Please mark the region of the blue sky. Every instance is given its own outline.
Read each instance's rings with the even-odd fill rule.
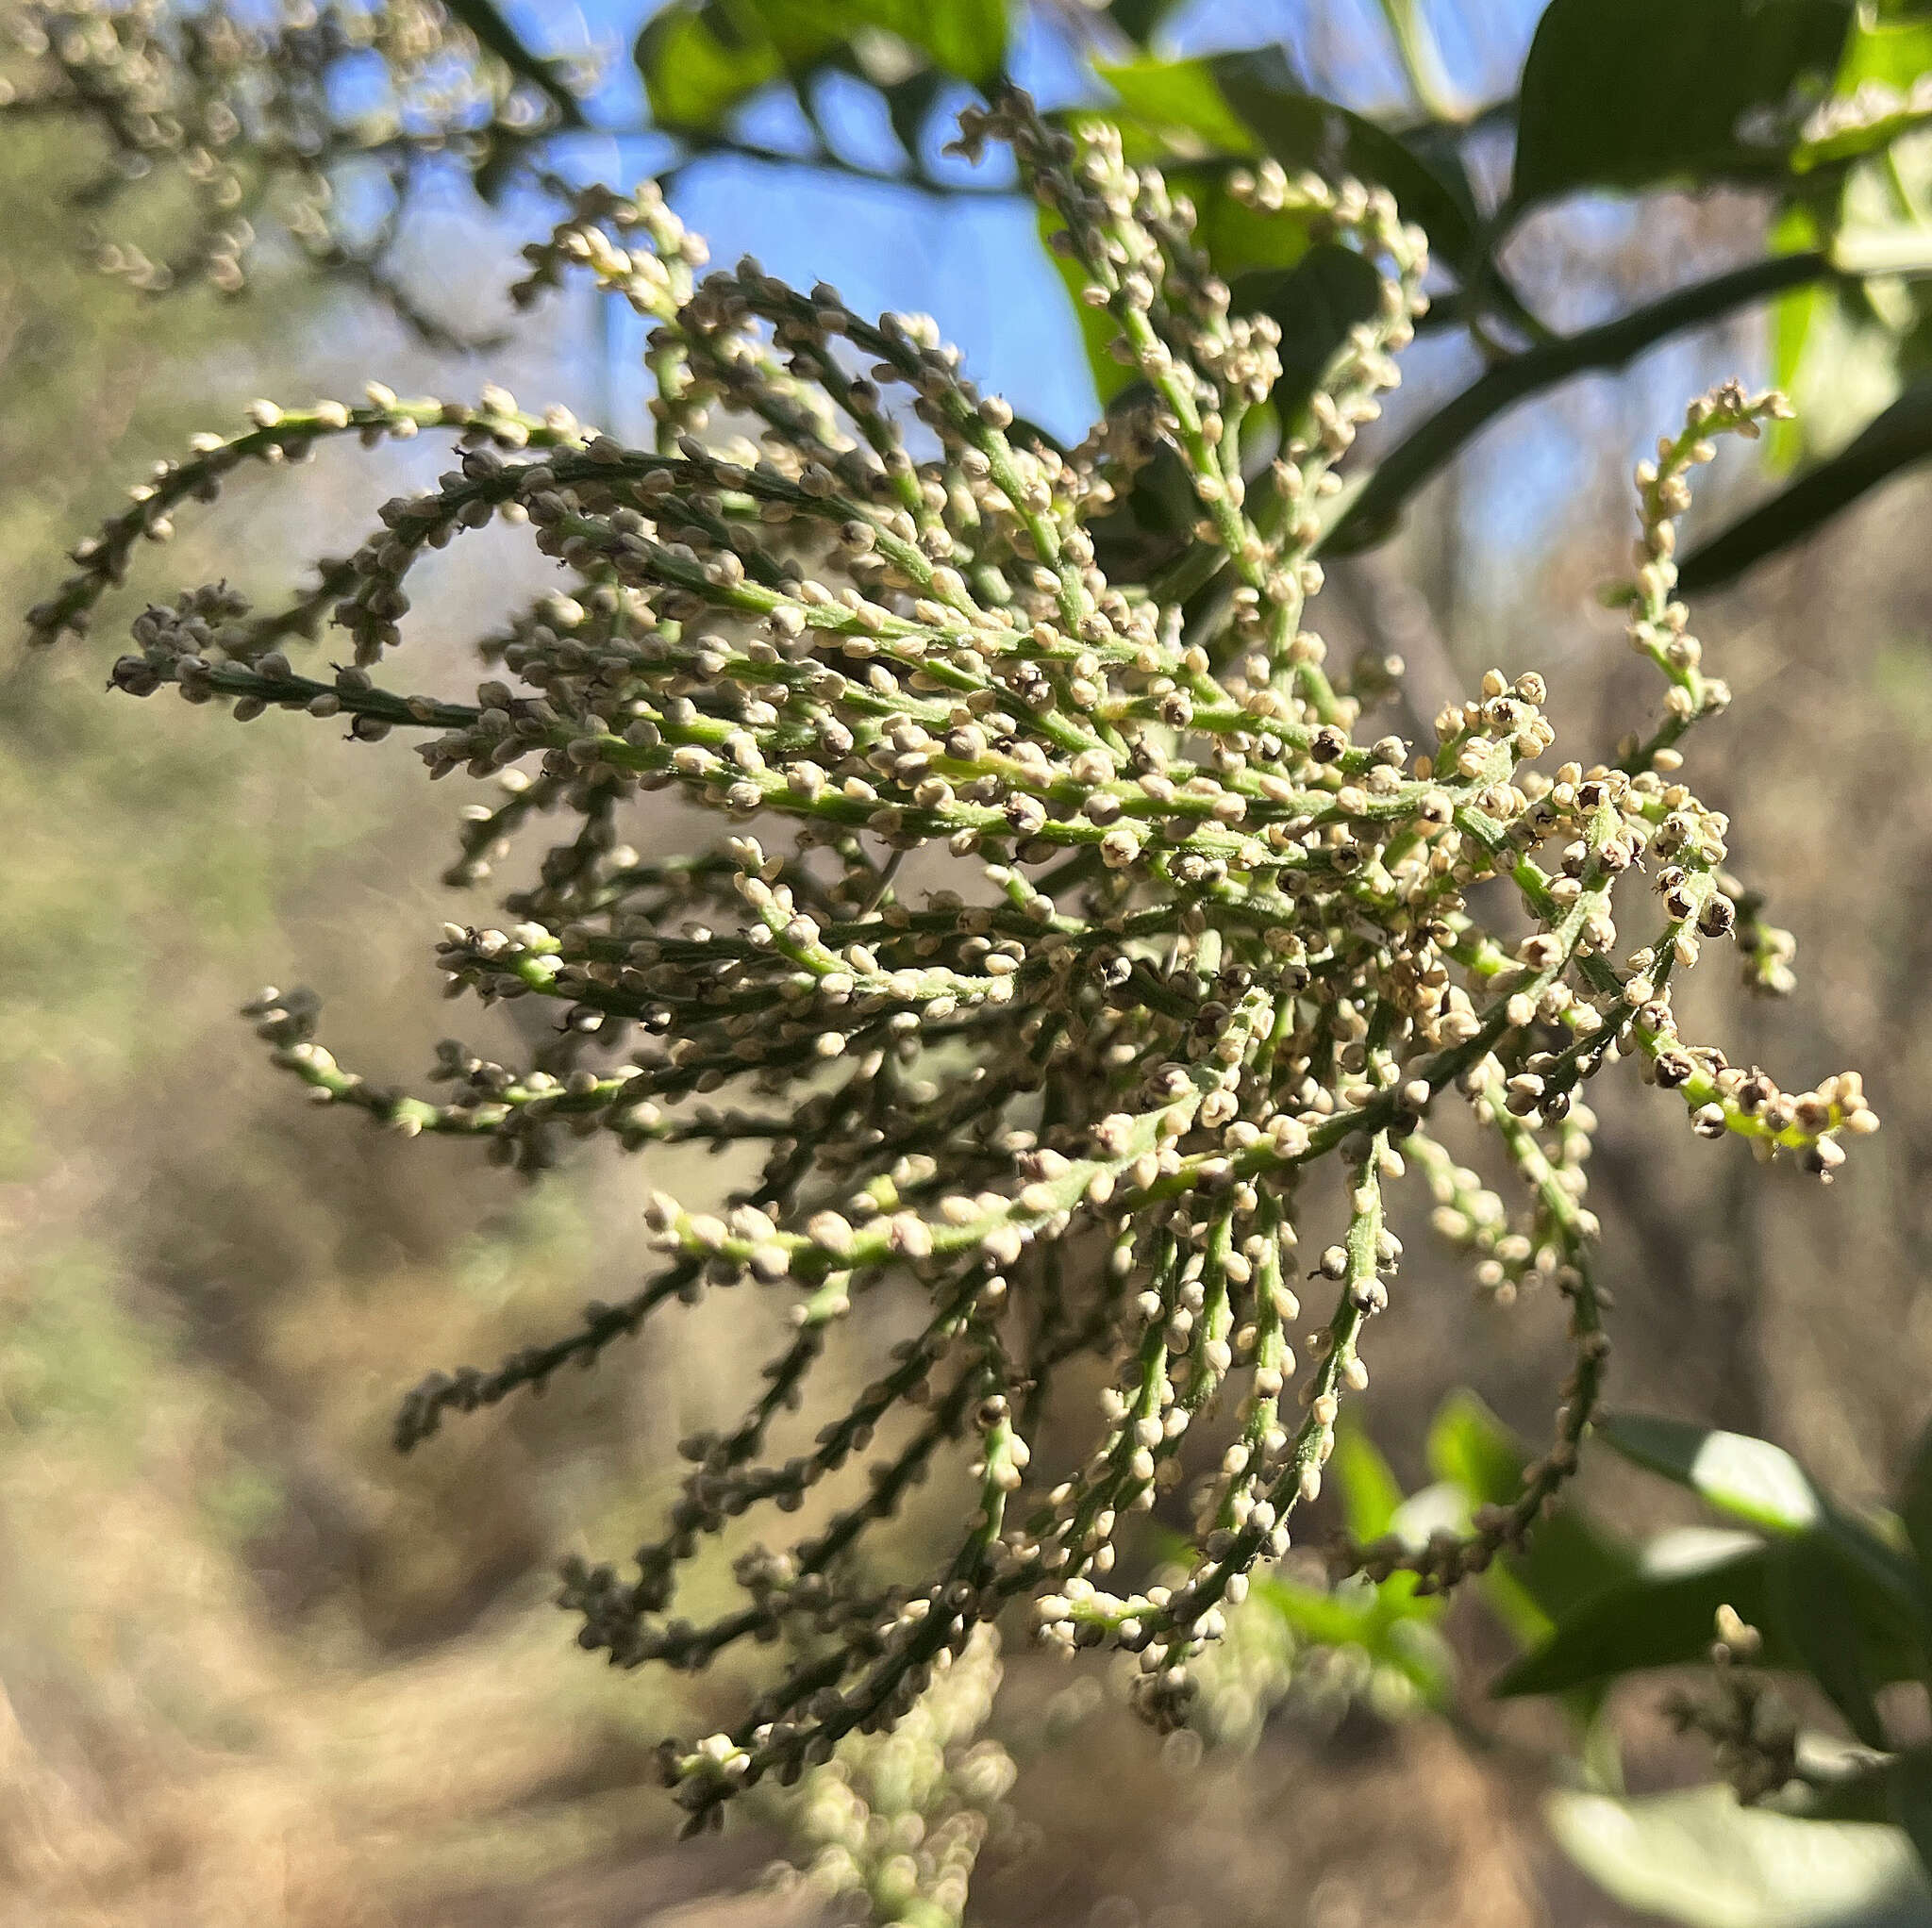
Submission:
[[[1068,440],[1083,435],[1096,406],[1070,306],[1038,241],[1031,208],[1009,196],[942,199],[797,169],[717,158],[690,168],[675,189],[677,209],[727,263],[746,252],[795,285],[830,280],[858,310],[913,309],[933,314],[982,386]],[[1738,339],[1670,343],[1630,376],[1591,378],[1568,389],[1558,408],[1522,408],[1489,429],[1461,459],[1481,548],[1492,558],[1547,544],[1584,485],[1604,479],[1597,450],[1627,441],[1631,457],[1702,387],[1740,369]],[[1162,51],[1180,53],[1282,42],[1315,91],[1364,109],[1398,106],[1404,87],[1377,0],[1192,0],[1173,16]],[[1526,51],[1542,0],[1424,0],[1451,81],[1472,102],[1507,96]],[[585,0],[572,7],[509,0],[507,8],[541,45],[605,47],[609,64],[592,116],[604,127],[639,126],[646,115],[629,48],[654,0]],[[1598,199],[1568,203],[1555,214],[1572,248],[1563,282],[1543,291],[1551,320],[1569,328],[1597,320],[1622,304],[1604,281],[1576,264],[1621,248],[1641,231],[1642,205]],[[641,324],[615,302],[607,310],[598,414],[618,434],[641,433]],[[1479,372],[1474,351],[1458,336],[1418,343],[1391,414],[1412,421]],[[658,137],[586,134],[558,158],[572,175],[629,184],[662,167],[672,151]],[[873,96],[855,83],[820,97],[821,118],[851,158],[891,165],[896,154]],[[1087,82],[1061,40],[1034,22],[1010,52],[1009,66],[1049,106],[1073,98]],[[804,144],[797,107],[775,94],[750,110],[746,131],[777,148]],[[1709,267],[1691,258],[1671,264],[1671,279],[1693,279]]]
[[[946,338],[963,345],[976,379],[1057,433],[1077,439],[1092,417],[1093,394],[1066,298],[1038,242],[1031,208],[1010,198],[940,200],[882,187],[721,158],[694,168],[678,186],[677,208],[725,261],[749,252],[780,276],[804,285],[829,279],[861,312],[898,308],[933,313]],[[1400,72],[1373,0],[1197,0],[1178,9],[1165,37],[1175,53],[1287,42],[1317,86],[1358,105],[1374,105],[1399,96]],[[595,114],[607,125],[642,120],[641,91],[628,59],[629,43],[652,8],[646,0],[586,0],[567,10],[527,4],[508,9],[536,35],[557,44],[590,37],[615,51]],[[1457,79],[1476,95],[1506,89],[1523,56],[1537,9],[1532,0],[1492,0],[1479,45],[1463,27],[1460,8],[1439,8],[1443,55]],[[1047,103],[1072,98],[1083,82],[1058,34],[1034,24],[1024,30],[1010,61],[1018,77]],[[857,158],[889,160],[891,141],[864,89],[834,89],[819,104],[828,127]],[[661,163],[666,146],[654,139],[590,139],[577,142],[570,164],[584,175],[632,180]],[[774,97],[748,117],[757,138],[781,147],[803,138],[795,107]],[[618,352],[627,365],[629,344],[619,335]]]

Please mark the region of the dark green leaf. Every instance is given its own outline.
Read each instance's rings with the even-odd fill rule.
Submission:
[[[1898,1508],[1907,1537],[1915,1554],[1923,1591],[1932,1599],[1932,1423],[1928,1423],[1917,1441],[1900,1490]]]
[[[891,32],[925,55],[941,72],[975,86],[985,86],[999,74],[1007,54],[1006,0],[845,0],[861,24]]]
[[[1765,1626],[1769,1595],[1769,1548],[1757,1543],[1685,1571],[1641,1572],[1594,1594],[1563,1617],[1545,1645],[1507,1668],[1491,1690],[1499,1698],[1554,1692],[1648,1669],[1703,1660],[1712,1643],[1716,1609],[1725,1604],[1766,1633],[1767,1656],[1774,1665],[1773,1630]]]
[[[1840,455],[1806,473],[1785,490],[1686,557],[1680,567],[1680,586],[1689,594],[1727,585],[1762,558],[1804,540],[1872,489],[1932,455],[1932,379],[1914,383]]]
[[[1824,1512],[1823,1501],[1797,1460],[1769,1441],[1654,1416],[1617,1414],[1598,1421],[1597,1434],[1632,1461],[1692,1489],[1717,1510],[1751,1524],[1779,1533],[1799,1533],[1816,1525]]]
[[[1804,1534],[1776,1547],[1772,1563],[1771,1606],[1774,1620],[1794,1657],[1844,1717],[1857,1737],[1868,1746],[1882,1750],[1887,1742],[1874,1695],[1887,1674],[1867,1645],[1874,1631],[1859,1610],[1859,1580],[1841,1554],[1823,1534]]]
[[[943,76],[930,70],[922,70],[883,91],[890,122],[910,165],[917,171],[924,167],[924,132],[936,102],[944,90]]]
[[[1271,155],[1291,173],[1309,169],[1330,180],[1344,173],[1389,189],[1406,218],[1425,229],[1433,251],[1451,263],[1466,263],[1474,249],[1477,219],[1469,182],[1453,152],[1433,145],[1426,158],[1374,123],[1304,91],[1278,50],[1217,55],[1208,62],[1224,99]]]
[[[491,0],[449,0],[449,12],[474,35],[480,47],[505,64],[515,75],[534,85],[552,101],[563,125],[574,128],[585,125],[580,104],[564,78],[562,63],[536,55],[514,30]]]
[[[1900,1755],[1891,1765],[1887,1775],[1890,1817],[1905,1832],[1925,1870],[1932,1873],[1932,1749],[1920,1748]]]
[[[1573,1507],[1562,1507],[1534,1528],[1525,1553],[1506,1557],[1500,1571],[1517,1580],[1541,1614],[1555,1621],[1586,1601],[1628,1579],[1640,1570],[1635,1554]]]
[[[1911,1569],[1879,1533],[1830,1504],[1790,1454],[1761,1439],[1655,1417],[1620,1414],[1600,1421],[1599,1434],[1627,1457],[1691,1489],[1715,1509],[1782,1537],[1774,1554],[1771,1600],[1779,1647],[1814,1676],[1868,1745],[1880,1745],[1872,1696],[1877,1686],[1915,1671],[1924,1644],[1924,1604]]]
[[[1836,69],[1852,12],[1843,0],[1554,0],[1540,21],[1522,77],[1512,207],[1517,209],[1584,189],[1638,190],[1674,182],[1763,178],[1785,171],[1790,135],[1781,117],[1795,88],[1809,75],[1823,80]],[[1763,137],[1751,139],[1758,121],[1767,123]]]
[[[727,112],[786,71],[787,57],[762,19],[765,8],[750,0],[714,0],[708,5],[673,4],[653,16],[641,32],[635,49],[636,62],[643,77],[652,116],[658,125],[668,131],[701,137],[715,135]],[[835,42],[822,34],[815,44],[820,52]]]
[[[1226,191],[1226,170],[1182,166],[1169,168],[1170,182],[1190,194],[1197,210],[1197,240],[1209,255],[1217,273],[1231,283],[1257,270],[1283,270],[1294,267],[1307,252],[1313,237],[1309,224],[1293,212],[1265,213],[1244,205]]]
[[[1117,28],[1137,45],[1145,45],[1168,15],[1176,9],[1179,0],[1111,0],[1106,10]]]
[[[1291,174],[1308,169],[1330,179],[1346,174],[1390,189],[1404,216],[1425,228],[1434,250],[1451,261],[1462,261],[1471,252],[1476,221],[1472,191],[1454,148],[1431,140],[1422,153],[1360,115],[1307,92],[1278,49],[1170,61],[1143,60],[1098,70],[1120,96],[1123,131],[1132,158],[1274,157]],[[1231,272],[1216,255],[1217,269]]]
[[[1283,373],[1273,398],[1286,432],[1293,432],[1321,374],[1342,346],[1349,328],[1374,316],[1380,293],[1380,278],[1374,267],[1353,250],[1325,242],[1310,249],[1293,268],[1244,274],[1233,285],[1237,312],[1270,315],[1281,328],[1280,356]]]

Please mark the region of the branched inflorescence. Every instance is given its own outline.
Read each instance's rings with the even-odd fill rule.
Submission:
[[[501,172],[556,122],[580,118],[562,63],[508,62],[439,0],[380,0],[268,8],[222,3],[182,8],[166,0],[0,0],[0,119],[85,125],[104,154],[86,193],[92,251],[101,267],[147,292],[196,282],[237,292],[263,228],[279,228],[322,269],[375,291],[433,341],[454,341],[446,327],[418,307],[391,271],[391,256],[411,192],[425,175],[456,164],[477,175]],[[172,219],[164,251],[128,217],[144,201]],[[372,222],[370,188],[380,180],[387,201]],[[175,204],[184,200],[190,211],[184,232]]]
[[[1182,1715],[1195,1656],[1320,1489],[1342,1399],[1367,1385],[1364,1338],[1397,1280],[1391,1188],[1419,1166],[1441,1230],[1499,1299],[1542,1284],[1567,1300],[1574,1355],[1549,1450],[1466,1537],[1341,1548],[1345,1565],[1445,1587],[1522,1540],[1577,1460],[1607,1361],[1585,1191],[1586,1080],[1622,1056],[1683,1106],[1690,1127],[1828,1175],[1874,1119],[1852,1072],[1797,1093],[1679,1035],[1672,989],[1705,943],[1750,930],[1747,977],[1778,989],[1790,951],[1726,871],[1726,823],[1680,781],[1679,739],[1725,703],[1674,596],[1674,523],[1721,434],[1755,435],[1779,399],[1720,388],[1643,468],[1630,637],[1666,678],[1662,721],[1604,763],[1536,768],[1554,747],[1541,676],[1490,672],[1423,752],[1368,732],[1305,622],[1325,496],[1424,307],[1424,249],[1384,192],[1258,169],[1233,189],[1374,263],[1381,306],[1349,335],[1270,462],[1275,324],[1239,315],[1190,241],[1191,209],[1102,128],[1074,139],[1014,98],[966,118],[965,148],[1006,139],[1141,381],[1140,397],[1064,454],[977,392],[924,318],[860,319],[826,285],[797,292],[749,262],[698,278],[705,253],[655,196],[590,192],[531,259],[526,297],[581,267],[653,319],[656,446],[633,448],[509,399],[258,409],[254,427],[158,472],[31,620],[44,640],[78,627],[142,540],[249,459],[291,460],[324,439],[455,431],[462,461],[429,491],[391,501],[373,538],[288,610],[253,616],[221,586],[142,614],[112,681],[233,711],[307,710],[367,741],[411,731],[431,773],[494,779],[503,800],[471,808],[453,881],[481,880],[527,818],[571,821],[497,926],[447,925],[439,956],[453,993],[554,1001],[557,1040],[524,1068],[443,1044],[438,1098],[408,1096],[344,1070],[316,1039],[313,1000],[269,991],[250,1009],[277,1060],[315,1094],[407,1134],[467,1135],[525,1171],[575,1137],[754,1147],[758,1178],[715,1213],[654,1191],[644,1216],[660,1265],[632,1298],[495,1370],[433,1375],[405,1402],[397,1443],[598,1354],[662,1304],[748,1282],[790,1305],[793,1334],[740,1423],[687,1441],[683,1492],[629,1570],[571,1564],[560,1597],[612,1662],[698,1669],[739,1642],[789,1639],[795,1654],[736,1729],[665,1756],[695,1827],[739,1787],[821,1763],[846,1733],[888,1727],[1003,1608],[1025,1601],[1047,1643],[1138,1653],[1142,1710],[1162,1724]],[[412,695],[387,673],[418,561],[492,522],[519,524],[573,578],[483,645],[488,677],[461,698]],[[1185,464],[1215,586],[1183,605],[1098,573],[1090,529],[1161,447]],[[804,1454],[768,1454],[772,1422],[802,1400],[830,1327],[887,1288],[921,1297],[924,1325]],[[708,1538],[767,1503],[784,1514],[868,1455],[864,1477],[805,1539],[741,1552],[741,1604],[704,1623],[674,1615],[679,1572]],[[882,1571],[871,1530],[965,1439],[974,1453],[956,1545],[933,1571]],[[1113,1590],[1122,1523],[1191,1481],[1194,1559],[1178,1586]],[[701,856],[644,857],[622,839],[659,792],[727,817],[732,830]],[[1065,1367],[1098,1357],[1108,1379],[1086,1450],[1057,1456],[1042,1427]],[[354,659],[311,674],[284,647],[331,607]],[[1436,1115],[1459,1099],[1499,1171],[1484,1179],[1438,1141]],[[1327,1161],[1345,1180],[1327,1230],[1309,1175]]]

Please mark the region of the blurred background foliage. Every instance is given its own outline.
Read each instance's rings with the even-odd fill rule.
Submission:
[[[1335,531],[1322,624],[1334,648],[1404,657],[1408,730],[1492,664],[1551,671],[1566,734],[1628,707],[1629,661],[1591,592],[1624,567],[1628,467],[1690,392],[1729,373],[1790,385],[1804,412],[1757,467],[1723,467],[1691,521],[1700,628],[1739,695],[1707,786],[1799,942],[1799,990],[1776,1016],[1794,1067],[1861,1064],[1887,1129],[1840,1188],[1762,1182],[1736,1146],[1659,1158],[1627,1093],[1606,1094],[1594,1191],[1620,1306],[1614,1401],[1779,1441],[1848,1518],[1895,1493],[1931,1404],[1932,704],[1919,460],[1932,451],[1925,271],[1932,268],[1932,21],[1921,7],[1818,0],[1218,0],[1218,4],[711,0],[507,8],[447,3],[479,77],[392,98],[352,46],[320,93],[324,138],[231,249],[228,216],[108,115],[16,111],[0,122],[0,590],[22,610],[143,465],[259,394],[352,393],[363,379],[459,395],[490,378],[634,433],[647,394],[628,318],[576,295],[517,317],[500,294],[557,179],[656,174],[714,246],[866,307],[929,309],[981,379],[1054,435],[1077,438],[1120,371],[1093,365],[1026,208],[940,150],[958,105],[1004,72],[1067,111],[1105,111],[1191,181],[1224,264],[1312,364],[1349,311],[1331,262],[1225,219],[1215,167],[1254,151],[1385,179],[1432,231],[1444,296]],[[331,997],[350,1055],[407,1074],[426,1059],[450,824],[421,809],[410,758],[339,754],[268,718],[273,753],[188,713],[104,700],[100,651],[31,656],[0,659],[0,1923],[575,1923],[814,1920],[831,1884],[758,1882],[788,1832],[834,1855],[854,1812],[926,1813],[891,1759],[854,1763],[814,1806],[673,1852],[647,1751],[658,1732],[717,1720],[737,1684],[608,1676],[574,1653],[547,1599],[557,1554],[628,1544],[666,1490],[671,1442],[727,1415],[757,1305],[717,1303],[534,1402],[474,1416],[405,1462],[386,1443],[395,1396],[430,1363],[492,1359],[632,1274],[640,1171],[600,1158],[509,1195],[457,1146],[397,1146],[293,1107],[229,1013],[258,977],[301,974]],[[1564,1663],[1559,1620],[1633,1572],[1656,1535],[1710,1532],[1688,1469],[1648,1436],[1631,1465],[1600,1452],[1545,1557],[1444,1604],[1405,1580],[1337,1592],[1296,1564],[1239,1620],[1195,1731],[1158,1742],[1129,1720],[1112,1679],[1010,1653],[995,1729],[1018,1769],[974,1886],[974,1920],[1132,1928],[1239,1925],[1925,1922],[1932,1900],[1879,1808],[1806,1823],[1740,1808],[1665,1713],[1661,1676]],[[1411,1238],[1413,1288],[1378,1360],[1366,1430],[1344,1450],[1334,1517],[1358,1535],[1426,1531],[1486,1497],[1562,1350],[1557,1307],[1477,1302]],[[285,581],[294,556],[353,541],[391,487],[340,459],[299,491],[259,483],[185,533],[169,578]],[[446,573],[410,646],[454,654],[516,586],[515,564]],[[1115,539],[1184,573],[1188,542],[1154,476]],[[1932,1742],[1923,1678],[1867,1684],[1890,1745]],[[1844,1681],[1790,1689],[1807,1724],[1864,1707]],[[1716,1602],[1701,1592],[1675,1650],[1632,1648],[1627,1665],[1697,1657]],[[1766,1017],[1743,1006],[1711,1026],[1743,1063]],[[655,1178],[688,1194],[715,1181],[688,1151]],[[892,1331],[848,1336],[857,1385]]]

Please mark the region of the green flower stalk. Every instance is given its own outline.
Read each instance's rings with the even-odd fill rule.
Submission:
[[[448,923],[438,955],[452,994],[552,1001],[558,1035],[527,1066],[440,1046],[433,1098],[369,1082],[318,1042],[313,998],[270,990],[248,1008],[276,1060],[315,1096],[402,1133],[470,1137],[524,1172],[600,1133],[642,1155],[680,1139],[761,1148],[757,1182],[711,1210],[651,1190],[642,1216],[657,1267],[634,1296],[491,1370],[432,1374],[403,1403],[397,1444],[597,1355],[668,1303],[742,1287],[783,1298],[793,1333],[737,1426],[686,1441],[683,1491],[630,1568],[569,1564],[559,1598],[611,1663],[696,1669],[739,1643],[789,1640],[792,1654],[734,1730],[665,1749],[666,1774],[698,1827],[741,1788],[822,1765],[848,1734],[889,1730],[988,1623],[1023,1602],[1048,1645],[1138,1654],[1141,1707],[1162,1726],[1185,1715],[1196,1658],[1320,1490],[1341,1402],[1367,1385],[1366,1341],[1400,1282],[1388,1201],[1419,1165],[1443,1234],[1499,1299],[1542,1284],[1567,1300],[1575,1353],[1548,1452],[1465,1538],[1338,1549],[1341,1565],[1447,1586],[1522,1540],[1577,1461],[1609,1353],[1585,1193],[1589,1079],[1622,1057],[1676,1099],[1691,1130],[1831,1176],[1845,1139],[1876,1127],[1855,1072],[1798,1092],[1680,1035],[1672,992],[1707,943],[1748,933],[1747,978],[1788,984],[1789,948],[1727,871],[1727,824],[1683,782],[1681,740],[1725,704],[1674,598],[1674,524],[1720,435],[1755,436],[1781,400],[1721,387],[1642,469],[1631,639],[1665,676],[1661,720],[1603,761],[1556,764],[1541,675],[1491,670],[1424,750],[1362,726],[1363,704],[1305,622],[1326,502],[1424,307],[1425,250],[1385,192],[1259,168],[1231,183],[1249,206],[1358,252],[1382,277],[1374,316],[1352,330],[1271,457],[1277,326],[1239,313],[1191,240],[1192,208],[1100,127],[1069,135],[1015,95],[964,117],[963,149],[1006,141],[1140,386],[1078,448],[1059,451],[975,388],[924,317],[860,318],[827,286],[793,291],[748,260],[718,273],[656,194],[589,191],[530,259],[524,299],[581,270],[649,316],[655,443],[636,448],[491,390],[474,407],[397,399],[275,409],[155,474],[30,620],[42,641],[80,628],[138,548],[248,461],[292,462],[323,440],[453,433],[462,457],[433,490],[388,502],[369,540],[285,609],[254,614],[219,584],[142,614],[112,682],[233,712],[306,711],[365,743],[408,734],[432,774],[490,781],[499,801],[469,807],[453,882],[481,883],[525,821],[559,817],[566,829],[491,924]],[[567,578],[486,641],[475,690],[418,695],[395,677],[412,570],[426,554],[498,524],[523,528]],[[804,1454],[768,1457],[770,1422],[803,1400],[831,1326],[886,1290],[918,1295],[927,1321]],[[1091,532],[1158,452],[1179,460],[1200,505],[1195,551],[1166,583],[1108,579]],[[862,1461],[865,1474],[811,1537],[758,1542],[736,1562],[741,1603],[702,1624],[675,1614],[681,1570],[741,1516],[789,1511]],[[969,1442],[951,1552],[927,1571],[891,1566],[871,1530]],[[1123,1528],[1191,1479],[1192,1561],[1179,1584],[1137,1589],[1114,1577]],[[702,856],[646,859],[625,838],[661,792],[728,820]],[[1084,1453],[1051,1455],[1042,1424],[1070,1365],[1096,1357],[1108,1380]],[[1442,1150],[1436,1114],[1461,1102],[1495,1157],[1491,1181]],[[1346,1176],[1346,1210],[1325,1232],[1303,1181],[1329,1158]],[[301,669],[296,645],[329,610],[351,660]],[[1471,893],[1499,879],[1514,901],[1489,929]]]

